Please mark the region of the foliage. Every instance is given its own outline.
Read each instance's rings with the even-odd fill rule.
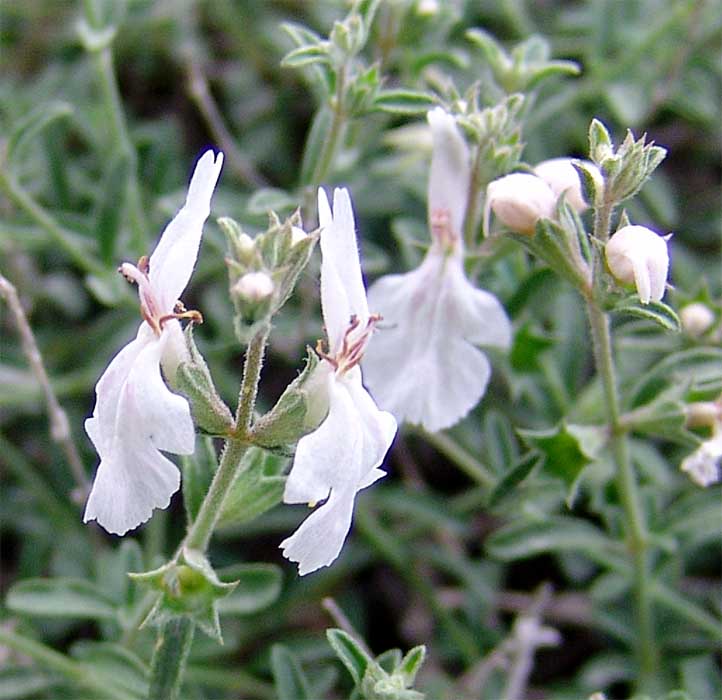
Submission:
[[[718,170],[721,14],[713,1],[533,3],[369,0],[298,3],[215,0],[89,0],[55,3],[10,1],[0,5],[0,295],[0,432],[3,553],[0,698],[145,698],[150,693],[193,699],[418,698],[624,697],[711,698],[720,695],[720,486],[698,487],[678,468],[711,433],[693,417],[722,394]],[[316,426],[307,407],[306,382],[318,359],[310,349],[322,335],[316,278],[315,188],[342,184],[352,191],[366,278],[415,268],[428,241],[425,207],[429,149],[424,112],[438,104],[453,114],[475,153],[465,231],[468,279],[498,296],[513,322],[515,339],[509,354],[493,352],[493,377],[483,400],[461,423],[439,434],[404,426],[386,460],[387,477],[358,496],[352,534],[334,566],[300,578],[277,547],[303,514],[281,503],[285,474],[298,439]],[[97,458],[81,427],[92,409],[94,385],[111,358],[138,328],[137,298],[115,267],[147,254],[183,200],[190,165],[209,145],[224,150],[226,161],[185,305],[203,312],[204,324],[186,332],[193,355],[179,372],[178,389],[192,401],[197,427],[196,454],[182,459],[183,493],[142,528],[120,540],[80,521]],[[594,211],[578,215],[562,197],[553,219],[540,220],[533,237],[494,230],[484,238],[481,212],[485,185],[502,175],[560,155],[596,161],[611,184]],[[606,272],[602,250],[608,233],[630,220],[673,235],[671,283],[663,302],[644,304]],[[271,331],[257,398],[235,413],[246,345]],[[228,291],[248,271],[267,271],[276,287],[268,303],[249,307]],[[618,396],[612,396],[599,359],[606,319]],[[685,326],[683,309],[694,302],[705,304],[713,320],[701,331]],[[228,474],[227,497],[208,507],[207,495],[218,474]],[[23,309],[40,353],[35,353],[15,308]],[[300,225],[312,234],[297,247],[292,228]]]

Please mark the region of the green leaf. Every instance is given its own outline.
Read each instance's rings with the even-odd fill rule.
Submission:
[[[327,106],[323,106],[318,111],[315,116],[307,139],[301,166],[300,181],[303,185],[318,186],[320,183],[313,182],[314,173],[316,172],[317,165],[325,149],[325,144],[328,139],[333,121],[333,111]]]
[[[534,431],[521,429],[517,431],[529,445],[535,448],[544,456],[544,469],[562,479],[568,487],[572,486],[585,466],[592,462],[604,442],[597,428],[592,426],[571,426],[563,422],[559,426],[550,430]]]
[[[692,390],[698,384],[703,384],[708,381],[719,380],[722,376],[722,348],[712,347],[698,347],[668,355],[655,364],[650,371],[642,375],[625,398],[625,405],[633,408],[650,403],[665,387],[682,384],[688,384]]]
[[[527,558],[544,553],[569,551],[580,552],[595,560],[595,554],[604,557],[613,550],[615,543],[609,540],[602,531],[584,520],[569,517],[557,516],[544,521],[532,520],[524,520],[512,523],[499,529],[488,538],[486,548],[490,555],[502,561],[513,561]]]
[[[414,115],[424,113],[436,105],[436,101],[432,94],[419,91],[398,89],[396,90],[382,90],[378,92],[373,101],[373,107],[380,111],[396,114]]]
[[[286,479],[281,474],[289,461],[287,457],[272,454],[252,445],[243,456],[243,466],[238,476],[231,486],[223,504],[223,508],[219,521],[219,527],[224,528],[245,523],[254,519],[281,501]]]
[[[327,640],[351,675],[356,685],[360,684],[369,665],[372,660],[354,638],[344,631],[340,629],[333,628],[326,631]]]
[[[183,476],[183,482],[182,495],[188,521],[193,522],[197,515],[202,502],[209,487],[218,465],[216,453],[212,437],[201,437],[193,455],[181,455],[181,468]]]
[[[106,642],[82,641],[72,645],[72,655],[84,663],[92,667],[94,672],[105,677],[111,682],[128,692],[129,696],[141,700],[145,700],[148,694],[149,680],[149,669],[137,655],[130,650],[118,644]]]
[[[100,255],[103,262],[109,265],[115,263],[116,253],[116,241],[125,217],[125,210],[124,203],[126,198],[131,162],[130,154],[126,151],[117,151],[108,158],[105,174],[100,189],[93,216],[94,222],[94,237],[98,242]]]
[[[220,615],[246,615],[255,613],[267,608],[277,600],[281,592],[283,576],[281,568],[274,564],[257,564],[241,564],[219,570],[219,579],[227,581],[234,581],[236,585],[235,589],[227,596],[219,601],[218,608]]]
[[[39,105],[23,118],[14,128],[8,138],[6,146],[8,163],[12,163],[13,159],[21,156],[23,148],[38,138],[41,132],[57,120],[72,115],[75,110],[70,103],[58,100],[53,100]]]
[[[426,647],[423,645],[419,645],[410,650],[405,656],[400,664],[397,672],[402,675],[405,687],[409,687],[413,685],[417,674],[421,667],[426,657]]]
[[[249,199],[246,206],[247,210],[250,214],[257,215],[267,214],[271,211],[278,212],[289,212],[296,208],[299,204],[298,199],[288,192],[278,188],[267,187],[256,190]]]
[[[505,497],[531,473],[544,458],[538,451],[534,450],[527,453],[519,459],[515,465],[507,472],[503,476],[491,491],[488,497],[488,507],[492,508],[499,504]]]
[[[37,578],[20,581],[11,588],[6,599],[6,605],[12,611],[23,614],[52,617],[79,619],[111,620],[116,618],[116,609],[112,601],[92,583],[83,579],[63,578]]]
[[[647,304],[642,304],[637,295],[633,295],[624,299],[613,307],[612,311],[617,314],[624,315],[630,315],[652,321],[666,330],[678,333],[681,331],[681,324],[677,313],[668,305],[658,301],[651,301]]]
[[[276,643],[271,650],[271,668],[278,700],[312,700],[310,692],[310,683],[306,677],[297,658],[289,649],[282,645]]]
[[[284,56],[281,62],[281,67],[294,68],[298,68],[317,63],[329,63],[330,61],[328,45],[323,45],[327,42],[323,42],[318,44],[300,47],[293,50]]]
[[[5,667],[0,670],[0,700],[23,700],[31,697],[35,698],[44,691],[48,691],[57,681],[51,676],[29,667]]]
[[[535,372],[540,369],[539,364],[540,357],[545,351],[554,346],[554,339],[548,335],[535,330],[534,325],[530,322],[526,322],[515,333],[512,347],[510,353],[510,361],[514,370],[521,372]]]

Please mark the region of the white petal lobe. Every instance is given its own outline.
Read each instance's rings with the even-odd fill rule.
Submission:
[[[349,192],[345,189],[336,189],[334,193],[333,214],[328,211],[328,203],[324,195],[319,190],[319,218],[323,227],[320,237],[322,256],[321,283],[321,295],[323,314],[331,352],[335,353],[341,345],[343,336],[348,327],[351,316],[356,316],[362,324],[366,323],[369,313],[361,271],[353,212]]]
[[[223,153],[216,155],[210,149],[199,159],[191,180],[185,204],[165,229],[157,246],[150,258],[150,281],[161,307],[163,313],[172,313],[174,305],[187,285],[196,262],[201,239],[203,226],[210,213],[210,202],[223,162]]]

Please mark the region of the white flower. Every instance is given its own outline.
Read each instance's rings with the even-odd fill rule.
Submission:
[[[512,173],[491,182],[487,187],[484,217],[484,228],[487,232],[491,210],[501,222],[511,230],[527,235],[534,235],[536,222],[541,218],[553,218],[557,196],[549,185],[538,176],[526,173]]]
[[[380,410],[363,387],[359,364],[378,317],[369,313],[361,272],[351,203],[347,189],[335,189],[332,213],[324,191],[319,189],[320,242],[322,254],[321,281],[321,299],[329,352],[321,352],[321,360],[312,379],[327,415],[319,427],[299,441],[292,468],[286,483],[283,499],[285,503],[306,503],[311,506],[325,500],[301,525],[295,533],[280,544],[285,557],[299,564],[299,574],[303,575],[329,565],[337,558],[350,528],[356,494],[385,474],[379,467],[396,433],[396,422],[391,414]]]
[[[573,159],[564,157],[542,161],[534,167],[534,174],[546,182],[558,199],[564,193],[568,202],[576,211],[580,213],[586,210],[590,204],[584,199],[580,175],[573,165]],[[593,163],[588,161],[580,161],[585,167],[587,172],[591,173],[595,183],[595,187],[599,190],[605,185],[600,169]]]
[[[475,288],[466,278],[463,267],[462,227],[466,209],[470,154],[452,116],[437,108],[428,113],[434,143],[429,181],[428,201],[432,244],[422,264],[409,274],[383,276],[369,290],[370,305],[383,317],[383,324],[363,360],[364,376],[368,387],[380,406],[392,412],[398,420],[418,424],[433,432],[449,427],[465,416],[477,403],[485,392],[491,371],[488,359],[475,345],[486,345],[507,348],[511,341],[511,325],[499,301],[490,293]]]
[[[666,238],[643,226],[627,225],[612,235],[605,247],[606,260],[610,271],[616,279],[625,284],[635,284],[640,301],[644,304],[654,301],[660,301],[664,295],[669,263],[668,251]]]
[[[688,474],[691,480],[700,486],[706,487],[720,480],[719,464],[722,457],[722,429],[718,426],[713,437],[703,443],[681,463],[680,469]]]
[[[186,286],[195,265],[202,234],[202,227],[210,212],[210,200],[222,166],[223,156],[208,150],[199,160],[190,183],[186,203],[165,229],[151,259],[143,258],[137,267],[125,262],[120,271],[130,280],[138,283],[142,321],[136,337],[115,356],[98,382],[93,416],[86,421],[85,427],[101,459],[85,510],[83,521],[95,520],[109,532],[122,535],[149,519],[154,508],[166,508],[180,483],[179,472],[175,465],[162,454],[161,450],[178,454],[191,454],[194,450],[195,432],[187,399],[169,391],[161,375],[161,363],[166,376],[172,376],[186,351],[179,319],[198,312],[183,313],[178,298]]]

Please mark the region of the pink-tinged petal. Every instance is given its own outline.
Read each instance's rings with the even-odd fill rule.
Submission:
[[[350,529],[356,490],[350,489],[343,491],[332,491],[327,501],[307,517],[293,535],[283,541],[280,546],[286,558],[299,564],[299,574],[302,576],[330,564],[338,557]]]
[[[450,213],[452,232],[458,236],[462,233],[464,219],[466,211],[470,176],[469,149],[455,122],[454,118],[440,107],[436,107],[426,115],[432,131],[433,147],[428,186],[428,197],[429,219],[432,220],[433,213],[442,210]]]
[[[353,211],[349,194],[346,189],[335,189],[334,194],[333,213],[329,211],[328,201],[323,190],[319,188],[319,219],[323,228],[320,235],[320,243],[322,254],[321,279],[321,298],[324,321],[329,342],[330,353],[334,354],[340,347],[351,317],[356,316],[364,327],[369,315],[361,271]]]
[[[508,318],[493,295],[474,289],[464,278],[460,260],[454,257],[445,258],[432,250],[418,269],[405,275],[393,275],[381,278],[369,290],[370,305],[385,318],[368,347],[362,364],[365,382],[378,405],[392,413],[399,420],[422,425],[433,432],[449,427],[465,416],[485,393],[491,370],[487,358],[474,344],[509,346],[511,332]]]
[[[223,161],[223,153],[216,155],[210,149],[199,159],[191,179],[185,204],[165,229],[155,250],[150,258],[150,282],[162,313],[171,313],[176,302],[187,285],[196,262],[201,239],[203,226],[210,213],[211,198],[219,176]]]

